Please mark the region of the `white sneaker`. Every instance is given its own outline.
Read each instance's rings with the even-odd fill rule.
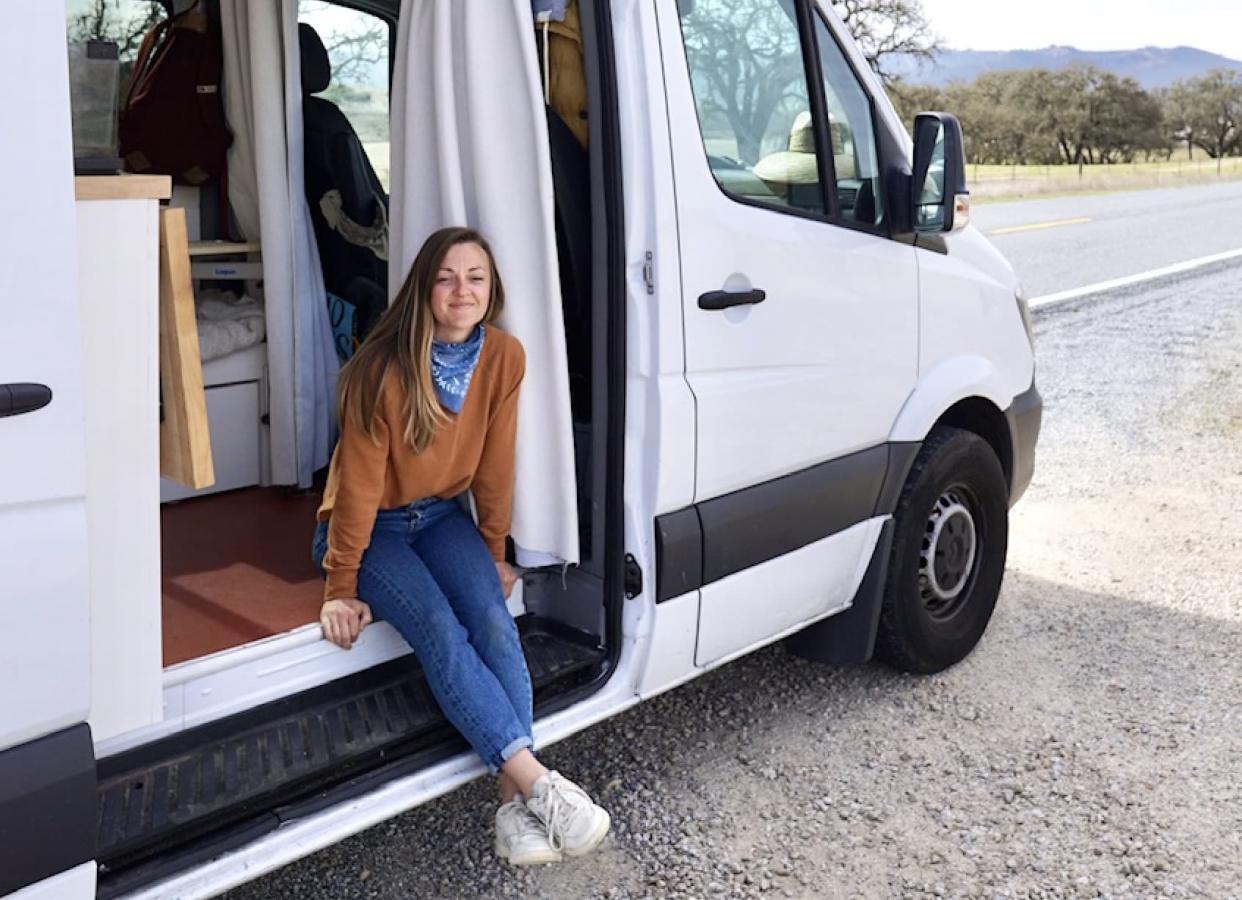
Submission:
[[[527,801],[527,808],[544,824],[551,847],[569,856],[578,856],[588,853],[601,843],[610,829],[611,821],[609,814],[599,806],[576,784],[553,771],[537,780],[532,787],[531,796]]]
[[[497,811],[495,821],[496,832],[495,841],[495,852],[502,859],[517,867],[559,862],[562,854],[550,844],[547,831],[542,822],[528,808],[520,798],[502,805]]]

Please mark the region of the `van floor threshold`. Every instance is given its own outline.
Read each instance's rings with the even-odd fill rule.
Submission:
[[[417,661],[412,655],[99,761],[97,857],[106,873],[224,826],[306,796],[442,740],[453,734],[432,696]],[[537,702],[593,673],[606,656],[594,637],[530,614],[517,619]]]

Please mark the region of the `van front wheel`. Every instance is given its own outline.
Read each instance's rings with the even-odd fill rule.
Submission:
[[[918,673],[939,672],[965,658],[978,643],[990,619],[1001,587],[1007,550],[1008,491],[1003,471],[991,446],[972,432],[947,427],[934,429],[916,457],[894,514],[895,528],[876,643],[876,656],[898,669]]]

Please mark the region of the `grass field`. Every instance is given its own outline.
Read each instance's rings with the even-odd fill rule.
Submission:
[[[1066,165],[1035,165],[1019,166],[971,164],[967,166],[967,185],[975,202],[984,202],[1078,193],[1092,193],[1242,180],[1242,156],[1222,159],[1218,175],[1217,162],[1200,154],[1192,161],[1184,155],[1162,162],[1084,166],[1080,175],[1077,167]],[[385,188],[389,188],[390,148],[387,140],[364,141],[364,147]]]
[[[967,182],[973,199],[978,201],[1005,200],[1083,192],[1099,192],[1210,183],[1219,180],[1242,180],[1242,156],[1220,160],[1219,173],[1217,161],[1200,155],[1193,160],[1176,156],[1167,161],[1084,166],[1081,171],[1076,166],[1064,165],[967,165]]]

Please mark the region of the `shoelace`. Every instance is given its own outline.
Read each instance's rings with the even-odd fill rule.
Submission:
[[[556,852],[563,851],[563,833],[566,823],[560,821],[566,811],[561,801],[559,788],[555,785],[549,785],[547,796],[547,819],[546,826],[549,843]]]
[[[559,852],[563,849],[563,838],[564,832],[577,811],[572,805],[564,803],[563,794],[572,793],[577,794],[589,802],[589,797],[579,788],[560,782],[549,783],[547,794],[547,818],[546,827],[550,845]]]

